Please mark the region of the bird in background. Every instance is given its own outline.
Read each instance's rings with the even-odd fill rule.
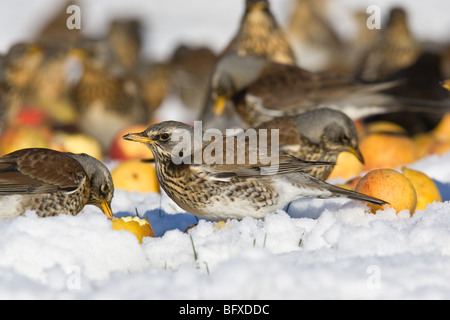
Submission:
[[[378,37],[373,41],[373,45],[369,47],[359,63],[360,66],[355,70],[356,75],[362,79],[371,81],[384,80],[396,72],[404,68],[411,66],[417,59],[423,50],[422,46],[410,29],[409,25],[407,12],[404,8],[398,7],[393,7],[389,12],[387,24],[377,33]]]
[[[139,89],[139,83],[135,78],[121,72],[121,68],[112,62],[113,54],[109,47],[100,42],[95,41],[86,43],[72,50],[72,54],[78,61],[82,69],[81,77],[70,92],[79,116],[78,123],[80,130],[97,139],[104,150],[108,150],[115,136],[121,129],[134,124],[148,124],[151,114],[144,102]]]
[[[17,115],[23,105],[28,105],[32,104],[33,93],[31,87],[34,78],[45,57],[44,50],[41,45],[31,42],[19,42],[10,47],[8,51],[5,55],[2,62],[2,95],[0,101],[0,108],[2,111],[1,126],[4,127]]]
[[[111,21],[106,35],[104,40],[110,45],[115,56],[114,60],[124,68],[125,72],[135,72],[141,63],[141,55],[143,44],[143,28],[142,23],[139,19],[133,18],[118,18]]]
[[[347,74],[320,72],[311,72],[300,67],[275,63],[256,56],[242,56],[230,54],[219,62],[214,71],[211,80],[211,97],[214,102],[213,111],[216,116],[220,117],[226,104],[232,105],[247,126],[253,127],[277,117],[295,115],[303,112],[322,107],[328,107],[338,109],[346,113],[353,118],[380,111],[384,105],[391,107],[396,102],[392,96],[384,94],[382,91],[397,85],[398,81],[393,81],[378,83],[367,83],[359,81],[352,76]]]
[[[217,54],[209,48],[205,46],[197,46],[181,44],[174,51],[170,59],[172,88],[171,86],[171,94],[178,96],[183,104],[192,114],[192,119],[197,119],[201,112],[205,101],[207,91],[209,87],[209,79],[213,69],[217,61]]]
[[[285,30],[281,28],[274,16],[270,8],[270,4],[268,0],[245,0],[245,11],[242,18],[237,32],[230,42],[219,56],[224,56],[230,53],[236,53],[242,56],[253,55],[264,57],[268,60],[286,64],[296,64],[295,55],[287,36]]]
[[[254,55],[266,60],[284,64],[294,65],[296,62],[295,54],[284,29],[280,27],[270,8],[270,4],[268,0],[245,0],[245,9],[237,31],[228,44],[219,54],[216,66],[224,59],[231,55],[237,55],[241,56]],[[213,107],[215,102],[211,96],[211,86],[207,90],[203,108],[200,117],[205,128],[215,128],[222,129],[242,126],[242,121],[234,109],[229,106],[223,106],[223,116],[219,119],[213,114]]]
[[[348,198],[383,205],[385,201],[329,184],[304,172],[307,169],[330,164],[325,162],[311,162],[302,160],[282,152],[270,163],[264,163],[260,157],[253,163],[250,158],[255,152],[260,155],[268,150],[259,150],[259,146],[251,146],[247,141],[244,148],[237,149],[237,143],[231,146],[226,144],[226,137],[222,136],[214,144],[217,149],[211,148],[211,142],[203,142],[197,146],[195,142],[194,127],[180,122],[172,121],[166,121],[148,127],[144,132],[130,133],[123,137],[127,140],[143,143],[148,146],[155,156],[156,171],[158,180],[162,188],[177,205],[188,212],[197,216],[213,220],[241,219],[245,217],[262,218],[278,209],[282,209],[293,200],[309,198],[320,198],[324,199],[339,197]],[[241,164],[236,161],[230,163],[225,161],[210,162],[203,156],[200,162],[195,161],[195,153],[200,151],[204,155],[218,156],[220,160],[225,160],[231,150],[234,161],[238,156],[238,152],[242,152],[245,159]],[[187,134],[188,147],[179,150],[179,134]]]
[[[335,29],[329,15],[330,2],[327,0],[297,0],[293,3],[287,23],[286,32],[298,62],[297,64],[302,67],[312,71],[348,70],[348,63],[347,44]]]

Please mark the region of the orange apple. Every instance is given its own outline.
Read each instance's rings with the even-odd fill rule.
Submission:
[[[335,167],[333,169],[328,179],[332,179],[339,178],[348,179],[361,173],[364,165],[352,154],[348,152],[341,152],[338,156]]]
[[[450,113],[446,113],[441,119],[437,126],[433,129],[433,132],[439,136],[442,136],[446,138],[450,138]]]
[[[101,146],[99,142],[95,139],[85,134],[81,133],[74,133],[56,132],[54,139],[55,144],[59,146],[64,152],[81,153],[85,153],[99,160],[102,160],[103,154]]]
[[[365,161],[364,171],[368,171],[379,168],[395,168],[405,164],[412,163],[418,159],[418,153],[415,145],[411,138],[405,135],[386,133],[372,133],[363,138],[359,145],[360,149]]]
[[[125,190],[132,192],[158,192],[160,191],[155,169],[153,164],[143,162],[140,160],[125,160],[112,169],[111,173],[114,183],[115,188]]]
[[[39,127],[24,125],[15,126],[7,127],[3,132],[0,138],[0,151],[2,155],[21,149],[34,147],[39,148],[50,148],[52,145],[51,141],[52,139],[52,134],[50,130],[45,127]]]
[[[366,129],[368,133],[406,133],[406,130],[401,126],[395,123],[388,121],[375,121],[366,125]]]
[[[435,143],[432,146],[430,152],[430,154],[440,154],[438,155],[444,154],[450,151],[450,137],[446,139],[436,139]]]
[[[441,202],[442,200],[440,193],[436,185],[432,179],[422,172],[405,167],[403,167],[402,172],[405,177],[409,179],[416,191],[417,197],[417,203],[416,210],[424,210],[429,203],[437,202]]]
[[[130,127],[129,127],[122,130],[116,135],[110,148],[110,155],[111,159],[123,160],[140,159],[153,159],[153,155],[151,151],[144,145],[140,143],[135,143],[125,140],[122,138],[125,134],[130,133],[135,133],[144,131],[148,127],[144,125],[135,125]]]
[[[414,212],[417,204],[417,195],[414,187],[410,181],[401,173],[395,170],[389,168],[373,170],[364,175],[356,186],[355,191],[374,197],[387,201],[389,203],[382,206],[370,204],[368,204],[373,213],[386,207],[390,207],[395,209],[397,213],[403,210],[409,210],[411,216]]]
[[[141,244],[144,237],[154,237],[154,233],[152,228],[150,224],[146,219],[142,219],[136,216],[133,217],[129,216],[130,217],[114,218],[112,220],[112,226],[114,230],[125,230],[134,234]]]
[[[415,144],[417,152],[417,155],[419,159],[424,157],[432,153],[434,151],[432,151],[435,146],[437,140],[436,139],[435,135],[431,132],[424,132],[426,133],[422,133],[414,135],[413,139],[413,143]]]

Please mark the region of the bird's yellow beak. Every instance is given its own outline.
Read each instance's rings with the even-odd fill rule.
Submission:
[[[147,135],[145,135],[143,131],[142,133],[129,133],[123,136],[122,138],[126,140],[138,142],[145,143],[149,143],[153,141],[154,140],[150,139]]]
[[[450,79],[447,79],[443,81],[442,86],[443,87],[447,90],[450,91]]]
[[[110,219],[114,218],[113,217],[113,213],[111,208],[109,204],[106,200],[107,199],[102,198],[101,201],[101,208],[100,208],[105,215]]]
[[[225,96],[221,96],[217,98],[213,107],[213,112],[215,116],[219,116],[222,115],[225,109],[226,104],[226,100]]]
[[[355,149],[355,148],[349,146],[347,150],[348,152],[352,154],[363,164],[364,164],[364,159],[362,154],[359,149]]]

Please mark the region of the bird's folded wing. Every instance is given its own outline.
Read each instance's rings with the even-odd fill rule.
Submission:
[[[85,177],[85,173],[82,167],[77,161],[63,153],[57,153],[51,150],[37,149],[32,150],[28,149],[16,151],[0,159],[0,195],[19,194],[34,194],[55,192],[60,191],[71,192],[76,190]]]
[[[304,170],[326,165],[334,165],[335,163],[331,162],[305,161],[285,153],[279,153],[278,157],[272,157],[267,161],[262,162],[259,157],[255,162],[247,160],[245,163],[231,163],[211,164],[207,165],[203,164],[196,165],[192,165],[191,169],[206,178],[221,181],[227,181],[232,178],[237,177],[257,177],[268,176],[276,174],[286,174],[302,172]]]

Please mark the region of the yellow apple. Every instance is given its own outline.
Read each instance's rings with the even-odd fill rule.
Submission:
[[[394,208],[398,212],[406,209],[410,211],[411,216],[415,211],[417,203],[417,197],[415,189],[411,182],[401,173],[395,170],[389,168],[373,170],[364,175],[356,186],[355,191],[387,201],[389,203],[382,206],[372,204],[368,204],[372,212],[374,213],[378,210],[388,207]]]
[[[34,147],[37,148],[50,148],[52,145],[51,141],[52,139],[52,134],[50,130],[45,127],[39,127],[24,125],[18,125],[9,127],[4,130],[0,138],[0,151],[2,155],[21,149]]]
[[[366,125],[366,129],[368,133],[406,133],[406,130],[401,126],[395,123],[388,121],[375,121]]]
[[[429,203],[437,202],[441,202],[442,200],[440,193],[436,185],[432,179],[422,172],[405,167],[403,167],[402,172],[405,177],[409,179],[416,191],[417,197],[417,203],[416,210],[424,210]]]
[[[413,143],[414,143],[416,147],[417,153],[419,159],[424,157],[432,153],[434,151],[432,151],[437,141],[435,135],[431,132],[424,132],[426,133],[421,133],[414,135],[413,139]]]
[[[97,159],[102,160],[103,154],[101,146],[99,142],[95,139],[85,134],[81,133],[74,133],[56,132],[54,138],[55,144],[59,146],[64,152],[81,153],[85,153]]]
[[[150,224],[146,219],[142,219],[136,216],[133,217],[129,216],[130,217],[114,218],[112,220],[112,226],[114,230],[125,230],[130,232],[134,234],[141,244],[144,237],[154,237],[154,233],[152,228]]]
[[[361,173],[364,165],[352,154],[348,152],[341,152],[338,156],[336,163],[328,179],[332,179],[339,178],[348,179]]]
[[[365,161],[364,171],[368,171],[379,168],[395,168],[405,164],[412,163],[418,159],[418,153],[415,145],[412,139],[408,136],[396,134],[372,133],[363,138],[359,146]]]
[[[441,119],[437,126],[433,129],[433,132],[439,136],[444,136],[442,137],[450,138],[450,113],[446,113]]]
[[[156,176],[156,172],[153,164],[147,163],[140,160],[125,160],[118,164],[116,167],[112,169],[111,173],[114,183],[115,188],[125,190],[132,192],[159,192],[159,184]]]

